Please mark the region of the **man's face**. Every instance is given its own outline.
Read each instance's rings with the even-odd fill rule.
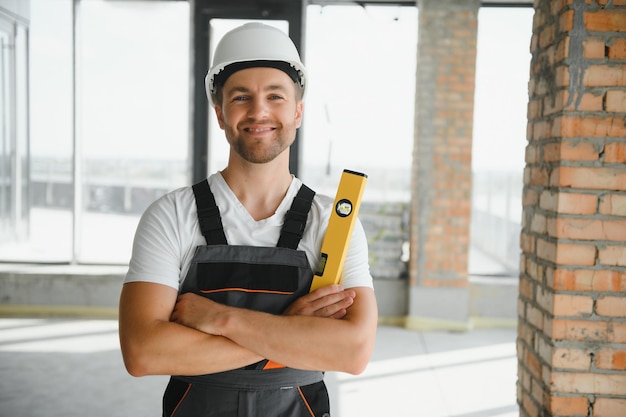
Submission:
[[[246,161],[253,163],[264,163],[272,161],[294,142],[297,128],[301,126],[303,103],[296,99],[295,85],[288,75],[279,69],[259,67],[237,71],[228,78],[222,89],[222,101],[215,106],[217,118],[220,126],[224,131],[232,150]]]

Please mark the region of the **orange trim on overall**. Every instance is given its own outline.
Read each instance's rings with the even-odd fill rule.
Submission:
[[[189,383],[187,388],[185,392],[172,412],[170,416],[171,417],[173,417],[185,398],[188,394],[192,385],[193,384]]]
[[[300,387],[297,387],[298,390],[301,397],[309,412],[312,417],[315,417],[315,415],[311,408],[309,404]]]
[[[283,368],[287,367],[286,366],[276,362],[270,360],[269,359],[265,365],[264,364],[263,370],[278,369]]]
[[[244,288],[222,288],[224,289],[208,290],[200,290],[200,292],[205,294],[222,292],[233,291],[237,291],[251,293],[260,293],[277,294],[281,294],[286,295],[293,294],[293,291],[288,291],[266,290],[256,290]]]

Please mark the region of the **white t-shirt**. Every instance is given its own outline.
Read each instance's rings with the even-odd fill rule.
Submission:
[[[195,199],[192,188],[188,186],[173,191],[163,196],[150,205],[141,217],[134,239],[132,254],[125,282],[143,281],[164,284],[178,290],[186,275],[197,245],[207,245],[199,227]],[[230,189],[219,172],[207,178],[219,209],[228,243],[232,245],[263,246],[276,247],[285,215],[303,182],[294,177],[286,195],[273,216],[259,221],[254,220]],[[316,194],[308,218],[303,237],[297,248],[305,252],[314,272],[317,268],[322,244],[333,204],[333,198]],[[357,221],[355,225],[343,268],[341,283],[345,288],[361,286],[373,288],[372,278],[369,271],[367,241],[361,222]]]

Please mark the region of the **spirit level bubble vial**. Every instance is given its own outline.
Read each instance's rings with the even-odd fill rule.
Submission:
[[[358,214],[361,200],[367,179],[367,175],[359,172],[344,170],[341,177],[334,202],[334,208],[331,213],[327,230],[322,244],[320,261],[312,282],[310,292],[323,286],[339,283],[343,266],[353,230]]]

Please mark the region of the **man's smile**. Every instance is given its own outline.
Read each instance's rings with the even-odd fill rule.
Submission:
[[[268,132],[274,130],[274,128],[272,127],[247,127],[249,128],[244,128],[244,131],[252,133],[259,133]]]

